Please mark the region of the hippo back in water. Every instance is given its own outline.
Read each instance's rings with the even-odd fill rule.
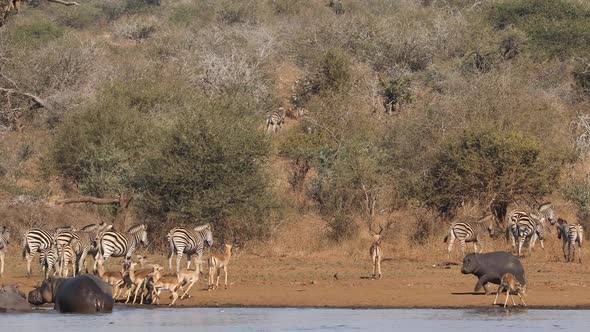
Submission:
[[[29,293],[28,301],[35,305],[40,305],[44,303],[54,303],[54,309],[64,313],[85,313],[112,312],[114,303],[110,286],[94,276],[90,275],[82,275],[72,278],[51,278],[46,280],[38,287]]]
[[[507,252],[501,251],[482,254],[469,254],[464,257],[463,264],[461,271],[464,274],[473,274],[479,278],[475,286],[475,292],[479,291],[482,286],[486,293],[489,293],[487,283],[500,284],[502,276],[507,273],[513,274],[522,285],[526,284],[524,268],[517,257]]]

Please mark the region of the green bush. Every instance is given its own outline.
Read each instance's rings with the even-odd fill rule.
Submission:
[[[97,21],[103,17],[103,13],[101,9],[97,7],[90,5],[84,5],[82,6],[67,6],[69,7],[56,6],[56,9],[60,9],[57,15],[57,21],[66,26],[78,29],[88,28],[92,26],[97,23]]]
[[[500,2],[491,6],[488,10],[488,16],[495,27],[502,29],[514,25],[527,33],[537,52],[550,56],[589,55],[590,51],[590,5],[570,0],[514,0]]]
[[[318,83],[321,89],[336,90],[340,90],[347,86],[349,87],[352,74],[350,57],[341,49],[337,48],[332,48],[325,53],[319,66]]]
[[[62,37],[64,33],[64,29],[49,21],[43,20],[39,20],[26,24],[20,25],[11,30],[12,40],[21,47],[40,47],[49,42],[55,39]]]
[[[560,172],[560,161],[543,154],[540,143],[522,133],[492,129],[484,129],[465,133],[456,140],[443,148],[435,158],[425,180],[426,185],[421,198],[427,205],[434,208],[445,215],[452,215],[455,209],[465,202],[478,201],[485,204],[491,201],[491,207],[496,211],[505,211],[509,202],[523,198],[539,198],[553,190]],[[499,216],[503,220],[503,214]]]
[[[153,152],[138,163],[132,186],[142,195],[139,205],[149,214],[155,216],[164,216],[171,213],[187,218],[216,223],[232,220],[241,220],[253,226],[267,222],[273,201],[268,191],[268,181],[263,171],[263,165],[270,151],[270,141],[263,131],[254,130],[256,123],[245,116],[241,101],[227,102],[211,102],[204,99],[195,101],[195,106],[179,113],[172,124],[165,129],[161,138],[151,148]]]
[[[583,224],[586,230],[590,225],[590,181],[586,179],[582,181],[572,181],[566,185],[562,193],[563,197],[568,200],[572,202],[576,205],[577,209],[577,216],[579,221]]]

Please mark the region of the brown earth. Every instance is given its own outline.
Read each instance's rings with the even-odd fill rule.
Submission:
[[[370,265],[365,261],[338,259],[329,259],[325,257],[264,257],[245,254],[234,257],[229,268],[229,288],[206,292],[206,281],[202,281],[191,292],[192,297],[179,302],[179,306],[219,306],[324,307],[422,307],[433,308],[456,307],[490,307],[495,296],[472,293],[476,280],[474,276],[461,274],[459,264],[448,267],[434,267],[435,261],[395,260],[386,258],[383,264],[383,280],[369,280]],[[532,307],[563,307],[590,308],[590,292],[588,277],[590,267],[586,264],[554,262],[528,262],[525,257],[522,262],[527,272],[529,294],[525,301]],[[40,279],[35,265],[37,276],[29,279],[24,276],[24,265],[19,257],[17,262],[9,260],[7,273],[2,280],[3,284],[18,283],[27,293]],[[151,260],[161,264],[166,262],[164,257],[150,256]],[[165,294],[162,298],[162,304],[170,303]],[[496,287],[492,285],[491,289],[495,291]]]

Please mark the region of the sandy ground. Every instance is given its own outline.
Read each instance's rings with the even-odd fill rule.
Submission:
[[[369,278],[370,266],[368,262],[350,262],[344,259],[278,257],[259,257],[245,254],[233,258],[229,270],[229,288],[212,291],[206,291],[206,280],[202,281],[190,291],[191,297],[176,303],[180,306],[249,306],[330,307],[414,307],[437,308],[464,307],[485,307],[493,305],[494,295],[472,294],[476,280],[474,276],[461,274],[459,265],[447,267],[434,267],[435,262],[386,259],[383,263],[383,280],[373,280]],[[584,264],[555,262],[529,262],[524,257],[523,262],[527,274],[529,294],[525,301],[532,307],[590,308],[589,266]],[[28,278],[24,276],[24,264],[20,260],[8,262],[7,271],[0,284],[18,283],[27,292],[40,281],[38,268],[35,264],[36,277]],[[151,261],[161,264],[166,263],[164,257],[150,256]],[[162,304],[169,303],[168,297],[164,294]],[[491,289],[495,291],[497,286],[492,285]]]

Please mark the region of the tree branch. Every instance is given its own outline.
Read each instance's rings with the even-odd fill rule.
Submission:
[[[79,5],[78,3],[73,1],[69,2],[70,1],[56,0],[48,0],[46,1],[60,4],[67,6],[71,6],[74,5],[78,6]]]
[[[27,97],[31,99],[35,102],[36,106],[42,108],[50,109],[49,105],[46,101],[39,97],[29,93],[20,91],[14,89],[4,88],[0,87],[0,92],[12,93],[21,95]]]

